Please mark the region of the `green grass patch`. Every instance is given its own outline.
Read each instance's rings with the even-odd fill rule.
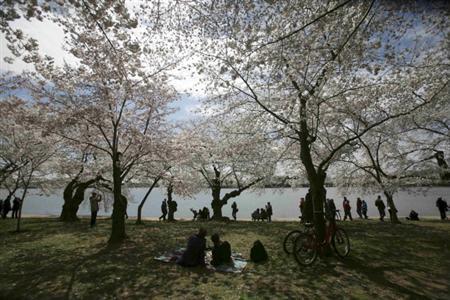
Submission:
[[[14,233],[14,220],[0,220],[0,299],[144,299],[298,299],[302,298],[365,299],[375,298],[392,299],[448,299],[450,283],[450,224],[437,221],[405,222],[397,226],[372,220],[339,223],[350,236],[352,251],[347,259],[341,260],[334,256],[319,259],[314,265],[306,268],[298,266],[292,257],[285,255],[282,249],[283,237],[291,230],[298,228],[300,224],[293,222],[255,223],[249,222],[217,223],[177,222],[173,223],[149,222],[137,227],[131,219],[127,225],[128,240],[120,247],[112,249],[106,246],[111,224],[106,220],[99,220],[97,229],[89,229],[89,220],[84,219],[74,224],[65,224],[52,219],[23,219],[23,233]],[[250,263],[244,273],[238,275],[214,273],[198,268],[187,269],[154,261],[153,257],[173,248],[185,245],[187,237],[196,232],[199,226],[207,227],[209,233],[218,232],[231,243],[233,249],[248,257],[250,248],[256,239],[261,239],[270,256],[269,262],[259,265]]]

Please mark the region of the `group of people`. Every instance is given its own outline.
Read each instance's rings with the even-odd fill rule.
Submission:
[[[211,250],[212,257],[211,261],[211,265],[216,266],[233,263],[232,257],[231,244],[227,241],[222,241],[219,234],[217,232],[210,237],[214,247],[207,247],[207,240],[206,242],[207,230],[204,228],[200,228],[197,234],[192,235],[188,240],[186,249],[178,259],[177,264],[184,267],[206,266],[205,258],[207,250]],[[255,241],[250,253],[251,260],[255,262],[261,262],[268,259],[267,253],[264,247],[260,241]]]
[[[273,210],[270,202],[267,202],[265,208],[259,208],[254,211],[251,215],[252,219],[252,221],[262,221],[266,220],[270,223],[272,219],[271,218],[273,214]]]
[[[367,202],[358,197],[356,201],[356,211],[360,219],[368,219],[367,213],[368,209]],[[377,208],[379,213],[379,218],[382,222],[386,216],[386,206],[380,195],[378,195],[374,203]],[[312,201],[310,193],[308,193],[305,198],[301,197],[299,204],[301,215],[302,222],[303,221],[308,218],[308,209],[306,204],[308,197]],[[332,217],[336,218],[338,214],[340,220],[340,214],[338,209],[337,209],[333,199],[329,199],[327,198],[325,202],[325,212],[332,213]],[[439,197],[436,202],[436,206],[438,207],[442,221],[447,219],[446,213],[449,207],[446,201]],[[351,212],[351,207],[350,202],[345,196],[342,205],[344,213],[343,220],[353,220]],[[406,219],[415,221],[419,221],[419,215],[415,210],[411,210],[408,217]],[[388,211],[391,218],[394,212],[396,213],[397,211],[395,207],[388,207]],[[313,208],[309,207],[309,211]],[[312,219],[312,214],[309,218]]]
[[[162,214],[159,218],[160,221],[166,221],[166,219],[170,221],[174,221],[175,220],[174,217],[175,213],[177,210],[178,205],[176,201],[164,199],[162,202],[161,206],[161,210]]]
[[[211,219],[209,218],[211,218],[209,209],[207,207],[203,207],[203,208],[198,210],[190,209],[193,214],[193,221],[197,220],[202,221],[206,221]]]
[[[22,200],[16,196],[15,195],[11,206],[11,200],[12,196],[8,196],[5,200],[0,200],[0,214],[3,219],[7,218],[10,211],[12,211],[12,215],[10,216],[14,219],[15,217],[17,220],[19,212]]]

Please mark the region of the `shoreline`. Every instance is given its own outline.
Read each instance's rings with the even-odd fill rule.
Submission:
[[[59,218],[59,215],[53,215],[49,214],[45,215],[33,214],[22,214],[22,219],[34,219],[32,218],[41,219],[55,219]],[[299,222],[299,218],[272,218],[272,222]],[[440,220],[440,216],[419,216],[419,220]],[[375,216],[371,216],[367,219],[353,218],[353,221],[357,221],[372,220],[378,221],[379,217]],[[142,221],[159,221],[158,217],[142,217]],[[109,216],[103,216],[99,215],[96,220],[107,220],[112,218]],[[80,214],[82,215],[77,215],[81,219],[90,219],[90,215]],[[248,222],[253,220],[250,218],[239,218],[235,221],[243,221]],[[175,221],[192,221],[192,218],[179,218]],[[135,216],[130,216],[127,220],[135,220],[138,218]],[[385,222],[389,222],[389,216],[385,217]],[[404,219],[407,217],[399,215],[398,217]],[[343,220],[340,221],[344,222]]]

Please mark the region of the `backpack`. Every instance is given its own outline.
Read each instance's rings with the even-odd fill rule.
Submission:
[[[261,241],[257,240],[258,241],[255,241],[252,248],[251,247],[250,255],[251,261],[257,263],[265,261],[268,259],[268,256],[266,251]]]

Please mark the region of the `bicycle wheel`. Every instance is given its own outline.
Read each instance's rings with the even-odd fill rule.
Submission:
[[[295,241],[296,237],[300,234],[303,233],[299,230],[293,230],[288,233],[284,239],[283,244],[283,249],[286,254],[292,254]]]
[[[312,264],[316,260],[317,256],[317,252],[316,241],[314,234],[308,233],[302,233],[297,236],[295,241],[293,251],[294,257],[298,264],[305,266]]]
[[[341,228],[336,228],[336,230],[333,235],[332,240],[332,245],[336,253],[339,257],[344,258],[350,253],[350,244],[348,236],[346,232]]]

